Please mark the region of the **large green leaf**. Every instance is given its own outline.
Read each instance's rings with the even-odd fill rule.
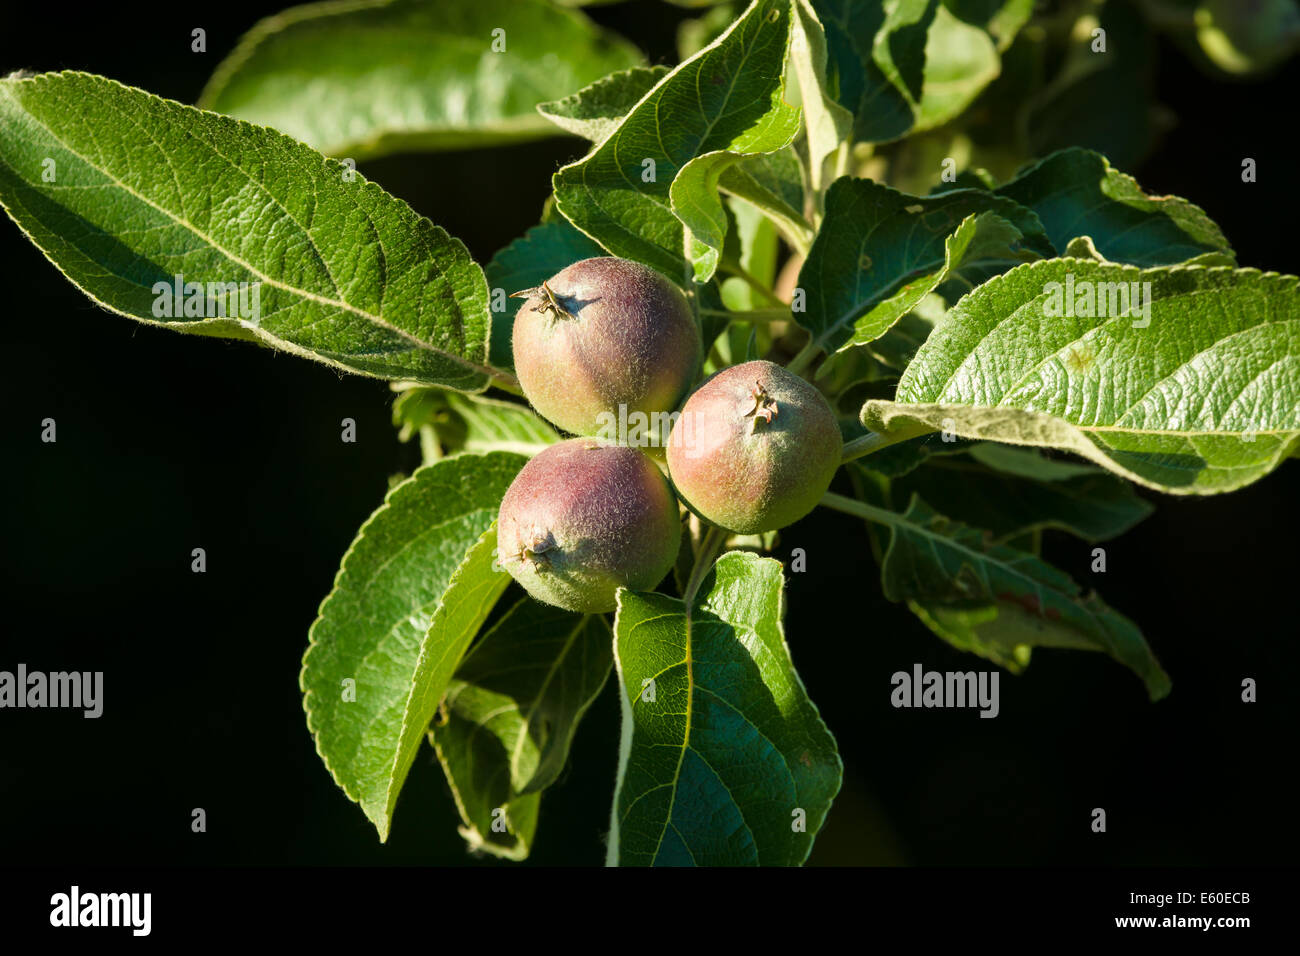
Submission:
[[[1233,490],[1267,475],[1291,451],[1300,435],[1300,295],[1297,278],[1230,268],[1170,267],[1146,270],[1080,259],[1057,259],[1023,265],[975,290],[956,305],[919,350],[900,380],[895,402],[869,400],[861,411],[864,424],[875,430],[904,434],[943,430],[962,437],[1058,448],[1073,452],[1141,484],[1171,493],[1208,494]],[[1138,292],[1147,308],[1124,313],[1122,292],[1134,303]]]
[[[527,458],[503,452],[484,456],[457,456],[423,467],[390,492],[383,506],[364,524],[344,558],[333,588],[312,628],[300,680],[308,722],[324,762],[348,796],[359,804],[386,840],[396,800],[419,743],[465,649],[509,581],[507,574],[494,568],[495,532],[492,527],[502,496]]]
[[[732,552],[719,559],[690,610],[680,600],[658,594],[621,591],[615,626],[615,649],[624,718],[618,782],[612,817],[608,861],[618,865],[798,865],[805,860],[839,786],[842,769],[834,741],[808,697],[790,659],[781,624],[784,609],[782,570],[778,562],[746,552]]]
[[[448,688],[443,707],[445,719],[435,722],[430,734],[452,788],[464,823],[461,831],[471,846],[516,859],[526,856],[535,830],[539,796],[562,772],[577,725],[602,688],[612,667],[611,633],[604,618],[565,611],[526,598],[513,607],[468,653]]]
[[[979,190],[964,189],[923,197],[909,195],[870,180],[844,177],[832,184],[826,198],[826,212],[822,227],[800,272],[799,285],[806,295],[806,311],[794,317],[813,334],[813,344],[827,351],[875,340],[921,301],[951,270],[991,263],[1005,269],[1036,255],[1052,255],[1053,251],[1035,214],[1016,203]],[[968,222],[963,229],[963,219],[992,213]]]
[[[539,103],[537,109],[545,117],[562,129],[596,143],[602,141],[618,126],[637,103],[671,71],[665,66],[638,67],[613,73],[557,101]]]
[[[217,69],[199,100],[202,107],[279,129],[330,155],[358,159],[396,152],[496,144],[548,135],[555,129],[535,111],[538,103],[559,98],[607,73],[636,65],[642,57],[633,45],[595,26],[584,14],[538,0],[340,0],[295,7],[260,22]]]
[[[884,516],[891,533],[882,564],[883,593],[892,601],[905,601],[937,634],[956,646],[1016,671],[1027,663],[1032,646],[1101,650],[1128,667],[1143,680],[1153,701],[1167,694],[1171,684],[1136,625],[1104,603],[1095,593],[1084,595],[1075,582],[1034,555],[989,540],[984,533],[941,516],[915,495],[905,514]]]
[[[960,3],[937,0],[896,0],[892,4],[847,2],[843,0],[813,0],[813,5],[826,30],[830,56],[830,82],[840,104],[855,113],[854,136],[862,141],[885,142],[938,126],[961,113],[1000,72],[999,48],[1007,45],[1032,10],[1032,0],[1006,0],[996,3]]]
[[[685,250],[683,226],[670,201],[670,189],[680,170],[697,157],[719,154],[706,162],[723,166],[738,156],[774,151],[786,145],[798,130],[799,112],[784,101],[782,80],[789,37],[789,8],[782,0],[755,0],[746,13],[720,38],[663,78],[607,137],[584,158],[559,170],[554,177],[556,203],[563,216],[613,254],[645,263],[674,278],[681,276]],[[697,212],[705,216],[718,200],[707,178],[678,203],[689,217]]]
[[[1050,155],[995,191],[1030,208],[1039,216],[1055,248],[1063,253],[1072,239],[1088,235],[1097,251],[1108,260],[1142,266],[1172,265],[1209,252],[1232,256],[1232,252],[1221,231],[1200,208],[1176,196],[1148,196],[1133,178],[1111,167],[1103,155],[1073,147]]]
[[[253,340],[362,374],[482,391],[493,372],[486,366],[489,319],[486,281],[462,243],[353,171],[282,134],[182,105],[85,73],[61,73],[0,80],[0,203],[27,235],[70,280],[106,309],[178,331]],[[175,315],[171,286],[176,275],[184,276],[186,314]],[[236,283],[246,283],[242,302],[219,295]]]

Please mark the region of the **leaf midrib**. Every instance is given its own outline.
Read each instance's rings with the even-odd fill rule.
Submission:
[[[107,179],[110,184],[188,230],[204,243],[230,261],[258,277],[261,282],[310,302],[350,312],[387,330],[410,342],[415,347],[438,354],[491,379],[496,373],[491,368],[442,349],[390,323],[381,317],[344,301],[329,298],[310,291],[292,286],[271,277],[222,246],[192,223],[138,192],[58,136],[51,127],[26,108],[21,99],[15,97],[8,84],[0,84],[7,98],[70,154]],[[337,286],[328,266],[308,231],[294,220],[275,197],[248,176],[247,172],[210,145],[201,141],[190,130],[181,130],[201,147],[224,160],[229,168],[243,176],[282,209],[289,220],[295,223],[307,238],[331,281]],[[4,164],[26,189],[39,193],[44,192],[24,179],[9,163]],[[436,262],[430,258],[426,262],[436,267]],[[264,332],[259,325],[254,327],[260,332]]]
[[[523,726],[517,738],[509,763],[510,774],[513,788],[513,781],[517,779],[518,763],[521,756],[524,742],[528,737],[528,733],[532,726],[534,715],[546,696],[549,685],[565,660],[579,633],[583,632],[587,626],[590,615],[583,615],[570,631],[557,655],[553,658],[544,678],[525,713],[521,713]]]

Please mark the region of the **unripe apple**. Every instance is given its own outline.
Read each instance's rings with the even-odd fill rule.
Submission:
[[[666,416],[674,410],[694,379],[701,360],[701,342],[694,316],[683,291],[657,272],[630,260],[600,256],[571,264],[537,288],[513,294],[528,297],[513,322],[514,369],[526,398],[543,417],[570,433],[613,438],[620,413]]]
[[[678,494],[690,509],[711,523],[736,533],[751,534],[785,527],[810,512],[828,488],[842,457],[842,437],[833,412],[823,395],[803,379],[770,362],[757,360],[724,369],[707,380],[688,398],[670,436],[667,452],[668,471]]]
[[[498,563],[537,600],[574,611],[597,613],[614,610],[616,589],[650,590],[670,571],[678,551],[681,532],[678,504],[663,473],[641,451],[591,438],[574,438],[548,447],[525,465],[506,492],[498,516]]]

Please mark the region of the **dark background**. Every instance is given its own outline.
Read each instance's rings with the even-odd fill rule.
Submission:
[[[423,748],[408,779],[387,845],[329,778],[306,731],[296,679],[309,625],[357,528],[384,496],[389,475],[417,465],[418,449],[395,441],[387,386],[252,346],[177,335],[98,310],[5,220],[0,226],[0,262],[6,294],[3,387],[3,615],[0,669],[105,671],[105,713],[95,721],[67,711],[0,711],[0,862],[12,864],[325,863],[469,864],[448,790],[430,749]],[[812,864],[1061,863],[1194,864],[1292,863],[1298,846],[1294,807],[1296,638],[1294,541],[1299,463],[1240,493],[1202,501],[1160,497],[1158,514],[1107,548],[1109,572],[1091,576],[1087,544],[1050,537],[1047,555],[1140,624],[1174,681],[1172,696],[1152,706],[1137,679],[1103,655],[1041,650],[1023,677],[1002,676],[1001,716],[891,709],[889,674],[917,663],[943,670],[983,666],[937,640],[903,608],[884,601],[862,527],[822,511],[786,531],[778,558],[804,546],[809,570],[789,577],[788,641],[807,688],[837,738],[847,771]],[[1253,86],[1208,79],[1162,42],[1157,93],[1182,121],[1135,172],[1148,192],[1188,196],[1222,226],[1244,265],[1293,273],[1298,199],[1290,143],[1297,64]],[[244,29],[280,6],[203,5],[200,12],[94,4],[71,12],[46,4],[16,4],[6,11],[0,70],[82,68],[189,103]],[[363,172],[465,241],[479,262],[537,221],[553,169],[584,151],[579,141],[559,138],[505,149],[402,157],[362,165]],[[532,864],[599,864],[615,771],[619,714],[612,681],[579,730],[569,770],[547,796]],[[657,62],[674,62],[674,28],[685,12],[649,1],[592,9],[591,15],[635,40]],[[1259,183],[1240,183],[1241,157],[1258,159]],[[208,54],[190,53],[190,29],[207,28]],[[1240,681],[1259,680],[1259,703],[1241,703]],[[359,442],[339,441],[341,418],[357,419]],[[1107,808],[1108,833],[1090,832],[1090,810]],[[191,548],[207,549],[208,573],[190,572]],[[40,421],[57,419],[58,443],[40,443]],[[192,808],[207,810],[208,832],[191,833]]]

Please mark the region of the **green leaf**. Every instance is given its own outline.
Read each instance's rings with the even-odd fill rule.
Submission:
[[[738,155],[728,151],[719,151],[696,157],[680,169],[670,188],[670,204],[673,212],[687,229],[687,256],[693,266],[693,278],[696,283],[707,282],[715,273],[727,238],[728,218],[719,193],[719,179],[737,162]]]
[[[881,337],[873,341],[869,347],[871,354],[886,366],[901,373],[906,367],[933,330],[936,321],[918,314],[932,306],[941,316],[945,310],[942,299],[933,294],[929,297],[925,297]]]
[[[840,154],[852,132],[854,119],[852,112],[836,102],[828,87],[827,74],[828,55],[826,34],[810,0],[793,0],[792,36],[790,57],[798,82],[807,137],[808,181],[819,212],[825,191],[836,176],[831,159]]]
[[[905,601],[941,638],[1017,672],[1027,662],[1031,647],[1042,646],[1103,651],[1142,678],[1153,701],[1167,695],[1171,684],[1136,626],[1093,594],[1084,595],[1071,578],[1032,555],[989,540],[982,532],[939,515],[915,495],[905,514],[889,517],[890,537],[881,567],[884,593],[891,601]]]
[[[615,626],[615,660],[622,689],[623,734],[607,861],[617,865],[801,865],[840,785],[842,769],[834,741],[808,697],[790,659],[781,624],[784,609],[782,569],[778,562],[742,551],[721,556],[689,611],[682,601],[659,594],[621,591]]]
[[[718,180],[722,190],[753,205],[777,226],[784,238],[799,255],[807,255],[815,230],[802,214],[804,202],[804,184],[798,158],[791,146],[770,153],[747,155],[725,169]]]
[[[605,255],[606,251],[563,219],[556,219],[533,227],[520,237],[496,253],[485,269],[492,305],[491,363],[497,368],[514,369],[512,343],[513,320],[522,301],[508,299],[512,293],[536,287],[570,264],[583,259]]]
[[[960,114],[1000,72],[999,46],[1005,47],[1028,15],[1028,0],[1009,0],[980,9],[975,23],[960,19],[989,4],[978,3],[957,4],[938,0],[899,0],[891,5],[813,0],[813,5],[826,30],[830,56],[831,85],[840,103],[855,114],[854,136],[860,140],[883,143],[938,126]]]
[[[754,206],[746,201],[735,197],[729,197],[727,204],[735,223],[735,228],[729,231],[725,258],[737,263],[765,289],[771,289],[776,280],[779,248],[779,240],[775,225]],[[723,281],[720,288],[725,304],[735,310],[755,310],[770,306],[770,299],[741,279],[732,277]]]
[[[870,180],[845,177],[833,183],[827,195],[825,220],[799,275],[799,287],[804,289],[806,310],[794,317],[813,334],[813,344],[827,352],[876,339],[912,308],[946,276],[949,267],[966,267],[990,260],[1005,269],[1034,254],[1051,255],[1053,251],[1035,215],[1018,204],[978,190],[955,190],[927,197],[911,196]],[[959,231],[965,219],[982,213],[994,214]]]
[[[1295,277],[1226,268],[1172,267],[1146,270],[1077,259],[1057,259],[1020,266],[963,297],[923,345],[900,380],[895,402],[868,401],[862,409],[862,422],[874,430],[918,434],[942,429],[957,436],[1069,450],[1145,486],[1177,494],[1212,494],[1236,489],[1267,475],[1288,455],[1300,435],[1300,298]]]
[[[470,453],[484,454],[496,451],[504,451],[531,457],[561,439],[559,433],[531,409],[517,403],[448,392],[446,396],[449,408],[465,423],[465,438],[460,450]]]
[[[359,804],[385,841],[397,797],[422,736],[470,640],[511,579],[493,567],[495,532],[492,527],[502,496],[526,459],[512,454],[498,453],[485,456],[459,456],[422,467],[389,493],[383,506],[364,524],[345,557],[333,588],[312,628],[300,679],[308,722],[321,757],[347,795]]]
[[[411,388],[402,392],[394,403],[394,423],[402,427],[399,440],[408,440],[412,432],[432,428],[439,443],[441,455],[465,452],[479,454],[502,451],[531,457],[560,439],[559,433],[530,408],[520,404],[477,395],[471,396],[434,388]]]
[[[679,171],[694,158],[712,153],[749,154],[771,151],[787,144],[798,130],[799,112],[784,102],[782,78],[788,42],[789,10],[780,0],[755,0],[747,12],[718,40],[668,74],[588,156],[559,170],[554,177],[556,202],[562,215],[613,254],[645,263],[674,278],[682,276],[685,248],[683,226],[671,206],[670,188]],[[681,199],[688,216],[703,215],[718,201],[702,186]],[[726,155],[709,162],[725,163]]]
[[[0,202],[23,231],[69,279],[99,304],[119,314],[180,331],[257,341],[357,373],[476,391],[485,388],[493,371],[486,364],[489,319],[486,282],[462,243],[353,171],[276,132],[197,110],[88,74],[64,73],[0,80]],[[178,274],[186,285],[185,308],[204,314],[174,315],[172,284]],[[223,294],[245,282],[243,296]]]
[[[978,268],[991,265],[997,269],[1008,263],[1026,260],[1037,255],[1030,250],[1019,251],[1023,235],[1016,226],[994,213],[986,212],[967,216],[958,227],[944,242],[944,262],[938,270],[906,284],[895,294],[877,304],[855,322],[853,338],[842,348],[874,342],[920,304],[921,300],[950,278],[956,277],[962,268]]]
[[[1232,251],[1219,228],[1196,206],[1175,196],[1148,197],[1133,178],[1112,168],[1104,156],[1078,148],[1053,153],[995,191],[1037,212],[1056,250],[1065,250],[1076,237],[1090,236],[1095,250],[1107,260],[1142,266],[1172,265],[1207,252],[1232,257]]]
[[[510,795],[495,761],[499,759],[500,742],[481,733],[483,729],[476,721],[484,716],[471,710],[464,714],[453,714],[438,740],[430,733],[430,743],[434,746],[462,823],[458,831],[472,853],[485,853],[508,860],[518,861],[527,859],[536,837],[542,793],[538,792],[522,795]]]
[[[1098,469],[1090,464],[1050,457],[1037,449],[1016,447],[989,442],[972,445],[968,451],[970,457],[987,467],[1014,477],[1046,482],[1057,482],[1098,473]]]
[[[199,100],[201,107],[278,129],[330,155],[360,159],[402,151],[444,149],[498,144],[554,134],[554,128],[536,112],[537,103],[556,99],[612,71],[636,65],[642,58],[636,47],[594,25],[585,15],[539,0],[461,0],[433,3],[423,0],[341,0],[295,7],[258,23],[219,66]]]
[[[1029,450],[982,444],[969,450],[974,462],[955,457],[934,458],[893,485],[902,501],[914,493],[949,517],[989,531],[1001,542],[1026,532],[1050,529],[1064,530],[1088,541],[1103,541],[1124,533],[1153,512],[1153,507],[1135,494],[1130,484],[1095,467],[1047,460]],[[993,460],[1005,460],[1006,455],[1024,455],[1028,460],[1026,471],[1037,463],[1045,470],[1055,467],[1069,472],[1061,477],[1034,477],[980,467],[984,449],[996,449]]]
[[[699,197],[700,188],[715,191],[720,188],[751,203],[773,221],[796,249],[805,251],[811,240],[812,226],[802,217],[803,187],[794,151],[788,146],[773,152],[736,156],[716,154],[687,163],[670,187],[670,209],[674,189],[686,216],[696,216],[699,229],[707,231],[715,243],[726,240],[725,214],[711,196]],[[539,110],[558,124],[597,143],[614,131],[638,102],[669,72],[664,66],[625,71],[611,75],[559,102],[539,105]],[[702,243],[690,250],[693,261],[692,274],[712,275],[711,267],[716,267],[717,248]],[[695,201],[703,203],[700,209],[690,208]]]
[[[537,109],[545,117],[564,130],[597,143],[603,140],[616,128],[639,101],[671,71],[665,66],[638,67],[613,73],[600,79],[577,92],[556,101],[539,103]]]
[[[603,617],[575,614],[525,598],[513,607],[466,655],[448,688],[443,707],[445,719],[435,723],[429,734],[446,774],[464,824],[460,831],[471,847],[514,859],[526,858],[535,833],[541,792],[557,779],[565,764],[577,725],[606,682],[612,666],[611,633]],[[493,828],[496,811],[501,811],[508,829],[503,833]]]
[[[762,167],[751,171],[736,168],[741,159],[759,156],[743,157],[726,150],[697,157],[681,168],[670,188],[670,204],[674,213],[686,227],[687,256],[693,266],[693,278],[696,283],[706,282],[714,276],[727,239],[729,221],[719,193],[720,187],[748,201],[780,225],[787,236],[801,236],[808,231],[801,217],[792,209],[773,197],[755,178],[754,172],[762,172]],[[804,245],[801,238],[791,241],[799,249]]]

